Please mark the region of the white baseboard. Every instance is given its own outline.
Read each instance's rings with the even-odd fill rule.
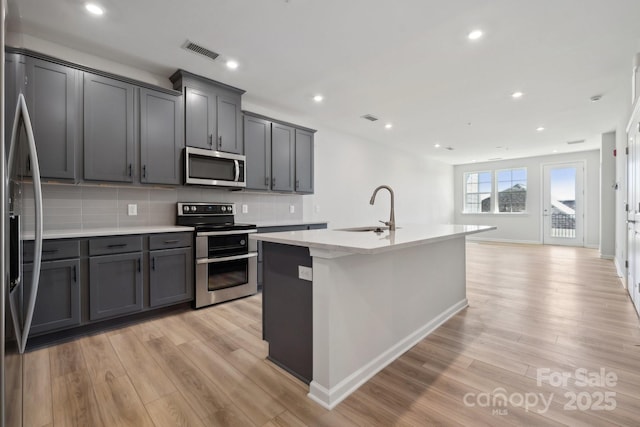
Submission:
[[[325,388],[314,381],[310,382],[308,397],[325,408],[331,410],[363,384],[388,365],[423,339],[456,314],[468,306],[468,302],[466,298],[452,306],[426,324],[407,336],[392,347],[330,389]]]
[[[465,238],[469,241],[480,242],[502,243],[525,244],[542,245],[542,242],[540,241],[520,240],[510,239],[490,238],[482,237],[476,237],[468,236]]]
[[[607,255],[600,253],[599,255],[601,259],[612,260],[616,259],[615,258],[615,256],[611,255]]]
[[[617,273],[618,277],[620,277],[623,284],[623,287],[626,288],[626,268],[625,268],[621,265],[620,264],[618,258],[614,258],[614,263]]]

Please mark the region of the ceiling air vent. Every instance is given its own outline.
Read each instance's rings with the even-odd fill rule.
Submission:
[[[361,117],[372,122],[379,120],[378,118],[370,114],[368,114],[361,116]]]
[[[449,151],[453,151],[454,149],[453,147],[449,146],[445,147],[444,148]]]
[[[219,55],[219,54],[201,46],[192,42],[187,40],[183,47],[185,49],[193,52],[199,55],[207,57],[208,59],[215,60]]]
[[[576,141],[570,141],[566,143],[570,145],[576,144],[580,144],[585,142],[585,140],[578,140]]]

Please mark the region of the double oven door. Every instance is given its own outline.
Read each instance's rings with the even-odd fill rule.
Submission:
[[[253,230],[211,231],[196,233],[196,258],[195,262],[196,278],[195,282],[196,292],[195,306],[197,308],[257,293],[257,252],[249,251],[249,234],[257,231]]]

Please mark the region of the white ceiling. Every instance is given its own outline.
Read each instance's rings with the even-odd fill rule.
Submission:
[[[245,89],[247,101],[308,119],[310,124],[320,125],[455,164],[499,158],[510,158],[598,148],[595,135],[615,129],[629,111],[633,54],[640,50],[640,0],[255,0],[95,0],[107,10],[100,19],[86,14],[81,0],[10,0],[8,29],[41,38],[165,76],[180,68]],[[221,54],[215,63],[180,48],[189,39]],[[470,30],[481,28],[486,36],[472,43],[466,37]],[[235,72],[224,68],[225,58],[237,59],[241,66]],[[372,123],[359,118],[369,112],[382,120]],[[320,92],[326,99],[318,105],[310,98]],[[511,93],[518,90],[526,94],[519,100],[511,99]],[[587,139],[585,144],[567,145],[567,141]],[[435,144],[454,147],[454,151],[433,148]],[[598,93],[604,97],[596,104],[589,100]],[[383,129],[386,122],[393,122],[392,130]]]

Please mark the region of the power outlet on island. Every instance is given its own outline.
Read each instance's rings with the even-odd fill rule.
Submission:
[[[311,267],[302,266],[298,266],[298,275],[299,279],[308,281],[312,281],[313,279],[313,271]]]
[[[248,212],[248,205],[246,204],[242,204],[241,209],[241,210],[243,214],[247,214]]]
[[[137,216],[137,204],[128,204],[128,216]]]
[[[290,205],[289,210],[290,214],[291,214],[295,213],[295,205]]]

